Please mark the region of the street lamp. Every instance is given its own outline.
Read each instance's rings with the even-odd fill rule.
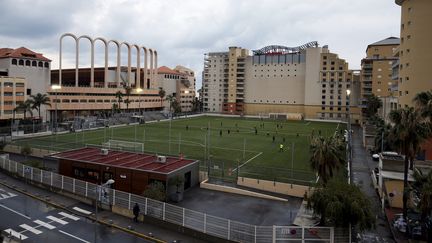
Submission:
[[[140,106],[141,100],[141,94],[143,91],[143,89],[139,88],[137,88],[136,91],[138,93],[139,97],[139,113],[141,114]]]
[[[351,147],[351,130],[350,111],[350,98],[351,90],[347,88],[346,93],[347,94],[346,101],[347,120],[348,129],[347,136],[348,142],[348,146],[347,157],[349,169],[348,170],[349,174],[347,175],[349,176],[348,180],[349,184],[351,183],[352,175],[352,166]]]
[[[62,89],[60,85],[55,85],[55,84],[51,86],[51,88],[54,92],[55,90],[55,131],[57,134],[58,128],[58,122],[57,120],[58,116],[57,112],[57,108],[58,98],[57,100],[58,90]]]
[[[102,188],[104,188],[115,183],[116,182],[112,179],[109,179],[108,181],[101,185],[97,185],[95,189],[95,223],[94,238],[94,242],[96,243],[97,241],[97,232],[98,214],[98,203],[101,199],[101,194]]]

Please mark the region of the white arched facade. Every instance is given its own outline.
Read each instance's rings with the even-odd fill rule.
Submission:
[[[75,41],[75,86],[78,87],[79,79],[79,41],[82,39],[86,39],[90,41],[91,47],[91,64],[90,87],[94,87],[94,62],[95,50],[94,46],[96,41],[101,41],[104,45],[105,49],[104,72],[104,87],[108,89],[108,80],[106,80],[108,76],[108,66],[109,54],[108,49],[110,43],[114,43],[117,48],[117,56],[116,75],[115,82],[117,83],[117,87],[121,87],[121,80],[120,76],[121,70],[121,48],[123,45],[127,47],[128,58],[127,73],[127,79],[129,84],[132,82],[131,77],[132,72],[131,59],[131,48],[135,48],[137,52],[136,69],[137,67],[135,78],[135,88],[147,89],[151,87],[146,86],[147,82],[151,83],[154,82],[157,74],[157,52],[154,50],[134,44],[130,44],[126,42],[120,42],[116,40],[109,40],[99,37],[94,39],[87,35],[83,35],[78,37],[71,33],[65,33],[60,37],[59,68],[59,85],[62,85],[62,63],[63,41],[64,37],[72,37]],[[143,79],[144,81],[142,87],[140,82],[141,70],[143,71]],[[143,55],[141,55],[141,51],[144,51]],[[144,66],[140,67],[143,62]],[[141,60],[142,56],[145,60]],[[147,63],[149,59],[150,63]]]

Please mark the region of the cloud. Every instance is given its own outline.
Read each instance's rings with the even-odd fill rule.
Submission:
[[[53,59],[53,68],[58,67],[58,39],[62,33],[71,32],[80,35],[100,36],[134,43],[158,50],[159,56],[159,64],[174,67],[177,63],[194,69],[200,83],[204,52],[226,51],[229,46],[240,46],[251,50],[274,44],[297,46],[316,39],[321,45],[329,45],[330,50],[349,62],[351,68],[359,68],[361,59],[365,54],[365,49],[368,44],[391,36],[399,36],[400,9],[393,1],[359,0],[265,0],[221,0],[217,1],[181,0],[112,0],[108,1],[100,0],[89,1],[85,0],[72,1],[60,0],[2,0],[2,6],[0,10],[0,23],[8,23],[0,25],[0,46],[18,47],[26,46]],[[72,67],[74,58],[72,41],[65,41],[64,64]],[[82,42],[80,55],[88,57],[89,48]],[[80,65],[89,65],[89,58],[81,58]],[[99,59],[95,63],[102,63]],[[97,57],[103,58],[99,53]]]

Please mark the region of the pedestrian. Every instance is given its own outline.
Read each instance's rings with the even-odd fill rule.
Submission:
[[[228,129],[228,134],[230,134],[230,129]]]
[[[222,135],[222,131],[221,129],[219,133],[220,135],[221,137]]]
[[[283,142],[285,142],[285,137],[283,137]]]
[[[223,124],[221,121],[220,124],[221,128]]]
[[[299,137],[299,133],[298,132],[296,136]]]
[[[268,131],[267,134],[268,137],[270,135]]]
[[[279,128],[279,124],[277,124],[277,128]]]
[[[283,152],[283,146],[285,145],[281,144],[280,143],[279,149],[280,147],[279,152]]]
[[[255,134],[256,136],[258,132],[256,128],[255,129]]]
[[[134,222],[138,222],[138,218],[140,211],[140,210],[139,206],[136,202],[133,208],[134,220]]]
[[[275,136],[273,134],[272,140],[274,141],[272,141],[274,144],[275,140]]]
[[[190,129],[189,128],[188,124],[187,126],[186,124],[186,130]]]

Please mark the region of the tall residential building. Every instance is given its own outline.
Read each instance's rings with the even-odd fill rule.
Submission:
[[[269,46],[253,51],[252,56],[248,50],[238,47],[230,47],[227,52],[213,52],[206,54],[204,62],[203,88],[203,99],[204,111],[211,112],[219,112],[233,114],[257,115],[274,113],[295,114],[305,118],[334,119],[345,119],[347,114],[347,105],[351,106],[351,113],[354,122],[360,120],[360,111],[357,107],[360,93],[359,73],[348,68],[348,63],[329,51],[327,46],[319,47],[317,42],[312,42],[298,47]],[[347,88],[352,90],[349,103],[346,93]]]
[[[158,68],[158,86],[166,91],[166,96],[171,95],[175,97],[181,108],[181,112],[188,112],[192,111],[193,106],[193,102],[195,98],[195,88],[196,80],[194,71],[185,67],[179,65],[172,69],[165,66]],[[164,103],[165,110],[168,111],[169,109],[169,104],[167,100],[165,100]]]
[[[394,54],[398,47],[400,42],[399,38],[394,37],[390,37],[371,44],[367,46],[366,53],[366,58],[362,59],[361,64],[362,68],[361,73],[361,89],[362,103],[364,108],[367,97],[373,94],[381,99],[383,105],[378,114],[383,118],[387,118],[388,113],[393,109],[397,109],[397,95],[394,91],[398,84],[398,80],[393,80],[393,65],[398,59]]]
[[[400,64],[399,65],[399,103],[400,107],[413,106],[413,99],[418,92],[432,90],[431,76],[430,71],[432,60],[432,47],[431,43],[432,37],[431,27],[432,19],[432,1],[426,0],[396,0],[395,3],[401,6],[401,34],[400,32],[401,41],[399,51]]]
[[[24,102],[29,96],[38,93],[45,94],[48,86],[50,83],[50,60],[39,53],[34,52],[24,47],[21,47],[16,49],[6,48],[0,48],[0,76],[1,90],[0,119],[8,119],[13,117],[13,110],[20,102]],[[46,107],[42,106],[41,109],[41,119],[45,118]],[[17,111],[15,118],[23,118],[22,111]]]

